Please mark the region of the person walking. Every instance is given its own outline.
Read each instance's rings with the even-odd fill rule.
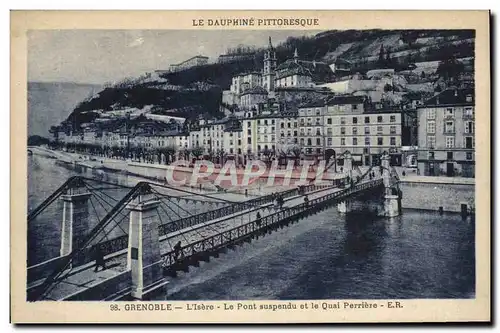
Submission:
[[[175,260],[176,262],[179,258],[179,256],[181,252],[182,248],[181,241],[178,241],[174,246],[174,252]]]
[[[97,272],[99,267],[102,267],[102,270],[105,270],[106,268],[104,256],[103,252],[100,245],[98,244],[95,249],[95,257],[96,263],[94,272]]]
[[[259,226],[261,225],[261,215],[259,211],[258,211],[256,215],[256,225]]]

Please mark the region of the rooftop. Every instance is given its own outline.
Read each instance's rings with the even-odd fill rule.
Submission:
[[[437,95],[425,101],[423,106],[420,106],[420,108],[424,107],[435,106],[458,105],[466,105],[470,106],[474,105],[475,100],[475,96],[474,89],[470,88],[465,89],[449,89],[445,90]]]

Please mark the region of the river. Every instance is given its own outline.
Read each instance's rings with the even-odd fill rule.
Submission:
[[[475,279],[474,224],[456,214],[404,209],[401,216],[391,219],[352,213],[341,216],[335,208],[331,208],[283,229],[274,232],[228,252],[207,263],[202,262],[200,266],[171,280],[166,294],[160,299],[183,300],[288,299],[364,299],[473,298],[475,294]],[[81,174],[92,177],[92,172],[59,165],[54,159],[34,155],[28,157],[28,209],[33,209],[72,175]],[[53,235],[58,228],[59,219],[54,218],[54,223],[29,225],[28,258],[46,257],[45,247],[57,252],[57,238]],[[107,180],[124,184],[134,183],[138,179],[119,174],[106,174]]]

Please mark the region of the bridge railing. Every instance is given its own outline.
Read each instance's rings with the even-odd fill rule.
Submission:
[[[183,218],[163,224],[159,225],[159,235],[161,236],[211,220],[212,220],[237,213],[249,208],[263,205],[264,204],[272,202],[275,198],[274,194],[270,194],[265,196],[238,203],[202,213]],[[309,192],[333,186],[330,184],[311,184],[304,186],[305,191]],[[295,196],[299,194],[299,189],[297,188],[292,189],[281,192],[280,194],[284,199]]]
[[[193,257],[207,255],[207,252],[217,251],[221,248],[243,240],[276,224],[300,218],[305,213],[322,209],[327,206],[335,203],[349,196],[367,189],[383,185],[382,179],[378,179],[373,181],[359,184],[341,191],[335,192],[312,200],[308,203],[304,203],[281,210],[278,212],[263,217],[259,220],[254,220],[200,240],[186,245],[181,248],[179,253],[172,251],[168,252],[163,255],[163,266],[166,270],[179,263],[181,263]]]

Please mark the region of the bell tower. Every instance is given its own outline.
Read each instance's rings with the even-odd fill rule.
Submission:
[[[267,49],[264,55],[264,59],[263,82],[263,87],[269,92],[274,90],[274,84],[276,65],[276,53],[272,45],[271,38],[269,36],[269,44]]]

